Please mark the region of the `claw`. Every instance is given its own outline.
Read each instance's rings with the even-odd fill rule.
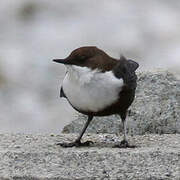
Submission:
[[[71,147],[76,146],[75,143],[76,142],[71,142],[73,143],[58,143],[55,145],[60,145],[62,147]]]
[[[91,141],[87,141],[83,143],[82,142],[80,146],[89,146],[94,143]]]
[[[87,141],[83,143],[79,141],[74,141],[76,142],[66,143],[58,143],[55,145],[59,145],[63,147],[71,147],[75,146],[76,147],[80,147],[85,146],[83,147],[87,146],[89,146],[94,143],[91,141]]]
[[[116,148],[135,148],[137,146],[133,145],[129,145],[129,143],[125,140],[124,140],[120,142],[121,143],[114,146]]]

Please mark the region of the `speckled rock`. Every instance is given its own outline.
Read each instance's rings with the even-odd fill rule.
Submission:
[[[173,74],[166,71],[154,72],[143,72],[137,73],[138,77],[138,84],[136,92],[136,97],[134,101],[129,110],[127,120],[127,128],[129,134],[140,135],[147,133],[156,133],[160,134],[165,133],[180,133],[180,81]],[[95,117],[89,126],[86,132],[95,133],[122,133],[122,126],[120,118],[116,115],[112,116],[100,117]],[[80,132],[87,118],[85,115],[79,114],[77,118],[70,124],[64,127],[63,133],[73,133]]]
[[[77,136],[77,134],[45,135],[12,134],[0,134],[0,179],[30,179],[36,180],[57,179],[69,180],[73,179],[80,180],[118,179],[133,179],[148,180],[152,179],[175,180],[179,180],[180,174],[180,134],[148,135],[128,137],[131,144],[137,145],[137,148],[118,149],[120,148],[111,148],[115,143],[119,143],[122,138],[112,134],[87,134],[83,137],[83,141],[90,140],[96,142],[89,147],[75,148],[77,147],[69,148],[63,148],[56,145],[56,143],[66,141],[73,141]]]

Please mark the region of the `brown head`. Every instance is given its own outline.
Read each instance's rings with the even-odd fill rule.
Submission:
[[[107,71],[112,69],[117,62],[117,60],[112,58],[105,53],[105,52],[98,48],[94,46],[89,46],[85,47],[81,47],[72,51],[70,55],[67,58],[63,59],[54,59],[53,61],[67,65],[75,65],[83,67],[88,67],[92,69],[99,69],[103,71]]]

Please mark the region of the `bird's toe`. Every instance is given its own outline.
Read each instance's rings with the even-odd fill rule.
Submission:
[[[83,143],[79,141],[74,141],[76,142],[67,143],[63,142],[65,143],[58,143],[55,145],[61,145],[59,146],[67,148],[70,147],[74,147],[75,146],[76,147],[89,146],[94,143],[92,141],[88,141],[84,142]]]
[[[129,141],[124,140],[119,143],[121,144],[117,144],[113,147],[120,148],[135,148],[137,146],[133,145],[131,145],[127,142]]]

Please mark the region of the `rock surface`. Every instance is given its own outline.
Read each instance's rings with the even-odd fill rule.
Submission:
[[[136,97],[133,103],[130,107],[130,111],[128,112],[127,123],[127,130],[129,134],[142,135],[146,133],[156,133],[160,134],[167,133],[180,133],[180,81],[173,74],[166,71],[160,71],[158,72],[145,72],[137,73],[138,77],[138,84],[136,92]],[[110,116],[106,117],[95,117],[89,126],[86,132],[93,133],[118,133],[122,132],[122,126],[120,118],[117,116]],[[64,127],[63,133],[76,133],[80,132],[87,118],[85,115],[79,114],[76,120],[75,120],[70,124]]]
[[[111,148],[114,144],[119,142],[123,137],[118,137],[112,134],[86,134],[82,140],[91,140],[95,142],[91,147],[75,148],[63,148],[56,145],[56,143],[66,141],[71,141],[76,138],[77,134],[45,135],[10,134],[0,134],[0,179],[48,179],[114,179],[140,179],[144,180],[149,179],[159,179],[168,180],[173,179],[178,180],[180,177],[180,134],[148,135],[129,137],[130,143],[138,146],[132,149],[127,149]]]

